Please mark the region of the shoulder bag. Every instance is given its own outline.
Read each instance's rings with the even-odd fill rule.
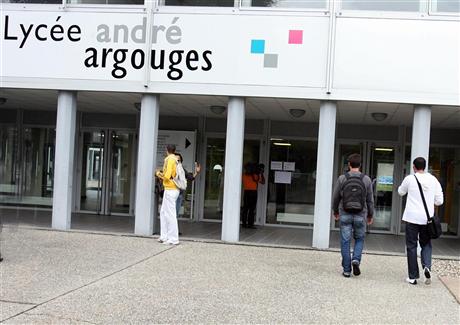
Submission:
[[[424,206],[427,218],[427,228],[428,234],[431,239],[436,239],[440,237],[442,233],[441,223],[439,217],[436,216],[430,217],[426,202],[421,185],[415,174],[414,176],[416,179],[422,199]]]

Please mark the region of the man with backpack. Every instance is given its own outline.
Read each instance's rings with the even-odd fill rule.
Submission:
[[[341,274],[347,278],[351,276],[351,272],[353,269],[353,275],[358,276],[361,274],[360,266],[366,228],[366,222],[369,226],[373,222],[374,206],[372,183],[371,179],[367,176],[360,172],[361,158],[360,154],[353,154],[348,157],[348,163],[349,171],[339,177],[334,188],[332,208],[334,214],[335,220],[340,222],[341,248],[343,273]],[[352,235],[355,241],[352,258],[350,255],[350,246]]]
[[[176,201],[179,195],[179,188],[182,186],[178,180],[177,160],[175,155],[176,145],[167,145],[167,156],[164,160],[163,171],[158,170],[155,175],[163,181],[164,193],[160,213],[160,235],[159,242],[174,245],[179,244],[178,233],[178,226],[176,212]],[[183,168],[182,173],[183,175]]]

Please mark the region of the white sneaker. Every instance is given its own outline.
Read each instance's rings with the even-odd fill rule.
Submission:
[[[417,284],[417,280],[415,279],[406,278],[406,282],[412,285],[416,285]]]
[[[427,285],[431,284],[431,271],[426,267],[425,266],[424,272],[425,280],[425,284]]]
[[[166,241],[164,239],[160,238],[157,240],[159,243],[163,243]]]

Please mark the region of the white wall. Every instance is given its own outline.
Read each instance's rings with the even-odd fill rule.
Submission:
[[[379,19],[359,18],[339,18],[337,22],[334,77],[333,87],[337,95],[344,98],[354,97],[358,94],[376,101],[391,101],[402,102],[411,100],[414,102],[427,101],[459,103],[460,77],[460,25],[458,21],[414,20]]]
[[[131,31],[142,24],[146,15],[140,10],[132,10],[127,13],[122,10],[97,12],[78,8],[68,8],[64,11],[51,7],[50,11],[18,10],[19,6],[5,5],[1,14],[1,67],[2,87],[13,88],[69,89],[86,90],[223,95],[376,101],[418,104],[460,105],[459,68],[460,21],[424,19],[375,19],[355,17],[336,17],[335,47],[328,49],[330,17],[326,15],[306,13],[291,14],[281,13],[266,15],[258,13],[251,14],[219,13],[214,14],[166,13],[155,13],[153,19],[154,25],[164,27],[151,47],[157,51],[157,61],[163,49],[165,56],[164,69],[149,69],[149,46],[141,42],[134,42],[131,33],[127,43],[114,41],[114,25],[125,24]],[[126,70],[126,76],[115,78],[112,74],[115,68],[113,52],[106,57],[106,67],[101,67],[103,48],[112,50],[127,49],[127,59],[118,65]],[[251,53],[251,40],[265,39],[265,54],[278,54],[277,67],[264,67],[264,54]],[[169,77],[171,52],[183,49],[182,60],[176,67],[184,74],[176,81]],[[334,54],[331,95],[326,93],[328,53]],[[146,53],[144,68],[132,68],[131,55],[135,50]],[[93,47],[98,50],[97,67],[85,67],[84,63],[90,54],[84,52]],[[81,28],[81,40],[73,42],[66,37],[67,29],[74,24]],[[50,31],[58,23],[64,28],[64,41],[51,41]],[[22,36],[20,24],[34,24],[34,28],[24,46],[20,48]],[[302,44],[289,44],[289,30],[302,30]],[[110,42],[100,42],[100,24],[110,27]],[[185,58],[190,51],[197,51],[197,61],[192,60],[193,72],[186,67]],[[47,38],[46,42],[37,40],[34,29],[40,24],[47,24],[48,28],[42,28],[38,34]],[[5,18],[9,15],[8,36],[17,36],[19,40],[5,40]],[[211,51],[209,58],[213,67],[207,71],[202,68],[208,65],[204,57],[204,51]],[[167,32],[172,27],[176,28],[168,42]]]

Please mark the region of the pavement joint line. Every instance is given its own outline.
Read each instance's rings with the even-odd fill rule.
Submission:
[[[142,259],[134,263],[113,272],[105,275],[101,277],[76,288],[70,290],[59,295],[37,304],[30,308],[26,310],[14,315],[0,321],[0,323],[4,322],[11,319],[26,313],[36,308],[46,304],[69,294],[96,283],[107,278],[124,271],[132,267],[142,263],[161,254],[162,254],[177,247],[176,245],[172,245],[159,252]]]
[[[64,320],[66,320],[82,322],[95,325],[99,323],[96,323],[81,319],[78,318],[62,317],[51,314],[41,313],[27,313],[27,315],[32,316],[49,316]]]
[[[286,249],[303,250],[325,252],[335,253],[340,252],[340,248],[331,248],[323,249],[306,246],[271,244],[248,242],[241,241],[239,242],[229,242],[213,239],[199,238],[185,237],[180,238],[181,241],[189,242],[218,244],[229,245],[235,245],[282,249]],[[157,234],[147,236],[121,232],[118,233],[92,230],[74,229],[64,230],[54,229],[47,227],[32,226],[26,225],[14,226],[4,225],[3,227],[7,228],[11,227],[12,228],[17,227],[23,229],[47,231],[56,232],[71,233],[92,234],[109,236],[154,239],[160,238]],[[406,253],[402,252],[376,251],[363,251],[363,254],[367,255],[390,256],[406,257]],[[437,255],[433,254],[431,258],[441,260],[449,260],[460,261],[460,256],[453,256]]]
[[[26,302],[14,301],[2,299],[0,299],[0,302],[9,303],[19,304],[28,305],[37,305],[37,303]]]

